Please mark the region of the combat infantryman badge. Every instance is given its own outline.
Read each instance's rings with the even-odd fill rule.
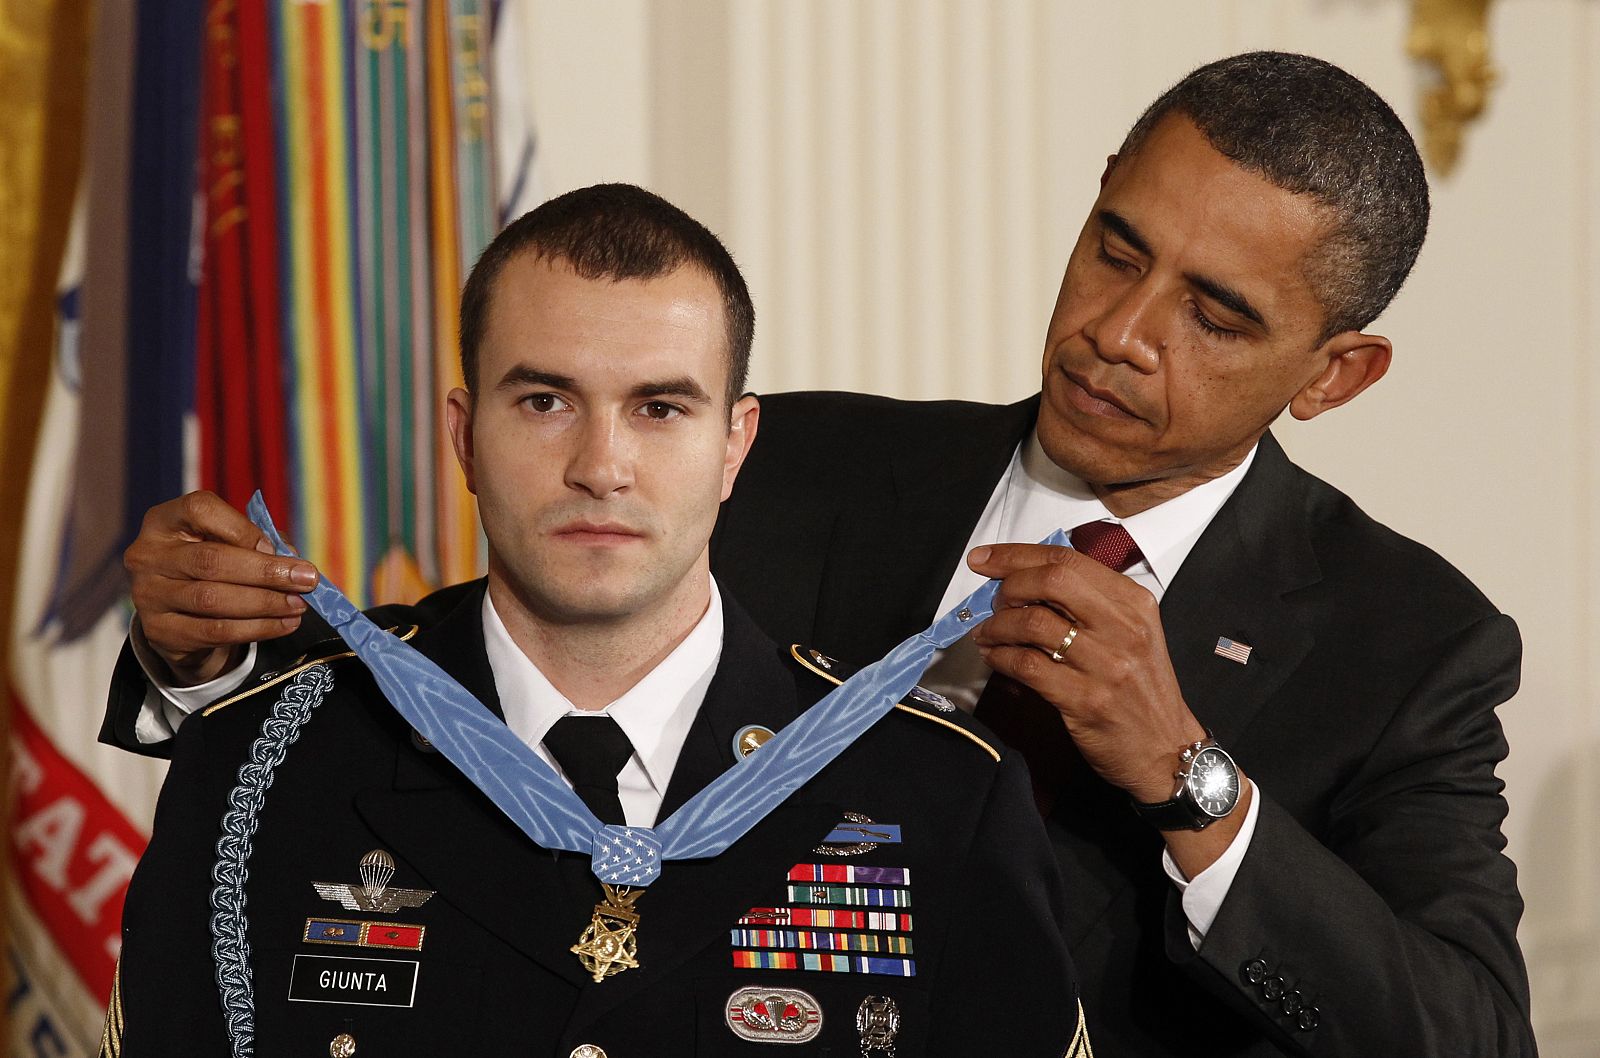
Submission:
[[[880,1051],[888,1058],[895,1058],[895,1045],[900,1026],[900,1014],[897,1003],[892,997],[878,996],[867,996],[857,1009],[856,1024],[863,1058],[871,1058],[873,1052]]]
[[[360,861],[360,874],[362,881],[361,886],[339,883],[312,882],[315,889],[324,899],[339,903],[348,910],[382,914],[392,914],[403,908],[419,907],[434,895],[434,891],[387,887],[396,870],[393,858],[383,849],[375,849],[363,856]]]
[[[594,907],[592,920],[571,950],[597,983],[626,969],[638,967],[636,932],[640,916],[633,906],[644,890],[602,883],[606,899]]]
[[[845,819],[833,829],[813,851],[817,854],[844,857],[862,854],[873,850],[883,843],[897,843],[901,841],[900,826],[892,824],[877,824],[865,814],[846,811],[844,815]]]
[[[800,1044],[814,1039],[822,1030],[822,1011],[816,999],[805,991],[797,989],[746,987],[735,991],[728,1000],[726,1023],[732,1032],[742,1039],[759,1043]]]

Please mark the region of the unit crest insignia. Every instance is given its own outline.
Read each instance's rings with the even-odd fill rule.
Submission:
[[[391,888],[387,885],[397,870],[393,859],[385,850],[375,849],[363,856],[360,861],[361,884],[313,882],[313,887],[324,899],[336,902],[348,910],[382,914],[392,914],[402,909],[419,907],[434,895],[434,891],[402,888]]]
[[[747,725],[739,730],[734,736],[732,744],[735,755],[739,760],[747,757],[773,738],[775,733],[771,729],[761,725]]]

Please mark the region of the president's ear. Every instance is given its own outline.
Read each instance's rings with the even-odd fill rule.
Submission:
[[[1307,420],[1350,401],[1383,377],[1391,363],[1392,347],[1388,338],[1347,330],[1330,338],[1317,350],[1316,361],[1320,366],[1318,373],[1290,402],[1289,411],[1296,419]]]

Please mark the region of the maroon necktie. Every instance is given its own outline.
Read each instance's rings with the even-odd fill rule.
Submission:
[[[1081,765],[1081,757],[1056,709],[1030,689],[999,673],[989,679],[974,709],[974,716],[1001,737],[1007,744],[1022,753],[1032,776],[1035,800],[1042,815],[1048,818],[1061,786]],[[1104,521],[1081,524],[1070,532],[1073,548],[1118,572],[1124,572],[1142,557],[1137,545],[1122,525]]]
[[[1103,521],[1096,521],[1083,524],[1073,529],[1070,534],[1072,544],[1075,549],[1117,572],[1124,572],[1142,557],[1139,548],[1125,528],[1120,524]]]

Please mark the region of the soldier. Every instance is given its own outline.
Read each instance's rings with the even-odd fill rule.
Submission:
[[[148,850],[130,887],[106,1048],[118,1054],[361,1054],[673,1055],[743,1053],[750,1043],[795,1043],[816,1054],[975,1054],[1003,1040],[1008,1053],[1047,1056],[1088,1049],[1061,926],[1066,898],[1019,760],[936,697],[893,710],[718,856],[666,862],[648,889],[601,884],[587,854],[540,847],[485,792],[507,774],[468,775],[390,706],[370,670],[334,642],[182,723]],[[639,188],[609,184],[562,195],[509,226],[483,254],[463,293],[462,354],[467,388],[449,394],[447,425],[489,541],[488,578],[443,590],[424,604],[431,626],[393,629],[473,694],[496,718],[471,748],[506,738],[560,771],[550,805],[573,797],[627,841],[673,814],[748,752],[772,763],[783,741],[760,747],[832,686],[826,655],[777,648],[709,576],[708,537],[759,426],[759,402],[742,392],[754,316],[742,278],[719,241],[681,211]],[[188,498],[212,520],[240,519],[214,500]]]

